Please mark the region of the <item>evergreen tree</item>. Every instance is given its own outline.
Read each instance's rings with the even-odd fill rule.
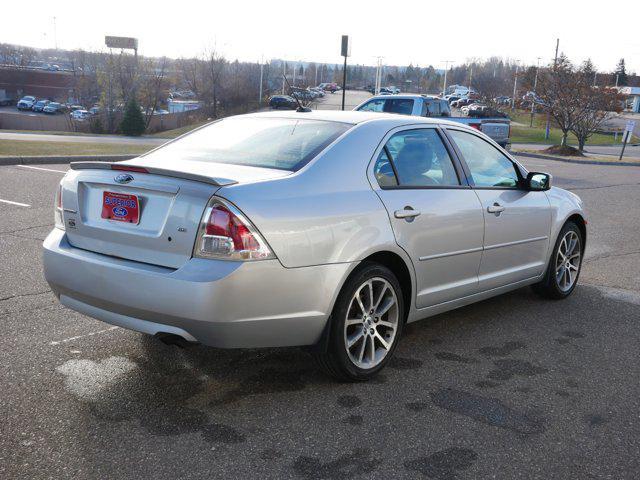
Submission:
[[[626,86],[628,82],[628,77],[626,71],[625,61],[622,57],[618,63],[618,64],[614,73],[617,77],[617,86]]]
[[[128,102],[124,114],[123,119],[120,125],[120,129],[124,135],[139,136],[146,130],[145,120],[139,105],[133,95]]]

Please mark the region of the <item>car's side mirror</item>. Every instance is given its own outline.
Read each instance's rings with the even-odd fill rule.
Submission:
[[[527,176],[526,183],[526,188],[531,191],[545,191],[551,189],[551,183],[552,177],[549,173],[535,172],[529,172]]]

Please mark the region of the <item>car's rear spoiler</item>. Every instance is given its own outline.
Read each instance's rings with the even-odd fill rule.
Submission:
[[[124,164],[120,162],[81,161],[69,163],[72,170],[76,170],[95,169],[120,171],[153,174],[205,183],[217,186],[223,186],[235,184],[236,180],[178,171],[153,167]]]

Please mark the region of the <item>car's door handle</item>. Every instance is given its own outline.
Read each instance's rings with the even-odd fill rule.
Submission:
[[[501,206],[500,204],[496,202],[491,206],[487,207],[487,211],[488,213],[492,213],[498,215],[505,210],[505,207]]]
[[[410,207],[405,207],[405,209],[403,210],[396,210],[394,213],[395,218],[402,219],[411,219],[420,215],[422,213],[419,211],[415,210]]]

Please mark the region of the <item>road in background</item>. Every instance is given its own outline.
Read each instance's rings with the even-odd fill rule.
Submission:
[[[407,326],[391,365],[374,381],[362,384],[337,384],[317,371],[308,355],[297,349],[221,350],[199,346],[182,350],[137,333],[110,326],[61,307],[42,278],[41,243],[52,227],[54,190],[68,165],[0,167],[0,198],[30,206],[26,207],[0,203],[0,319],[3,329],[0,351],[0,478],[222,478],[342,478],[531,479],[637,478],[640,467],[640,358],[637,353],[640,342],[640,215],[640,168],[568,164],[536,159],[523,159],[530,169],[552,172],[556,183],[583,197],[589,216],[589,235],[583,273],[575,293],[565,301],[543,301],[526,288]]]

